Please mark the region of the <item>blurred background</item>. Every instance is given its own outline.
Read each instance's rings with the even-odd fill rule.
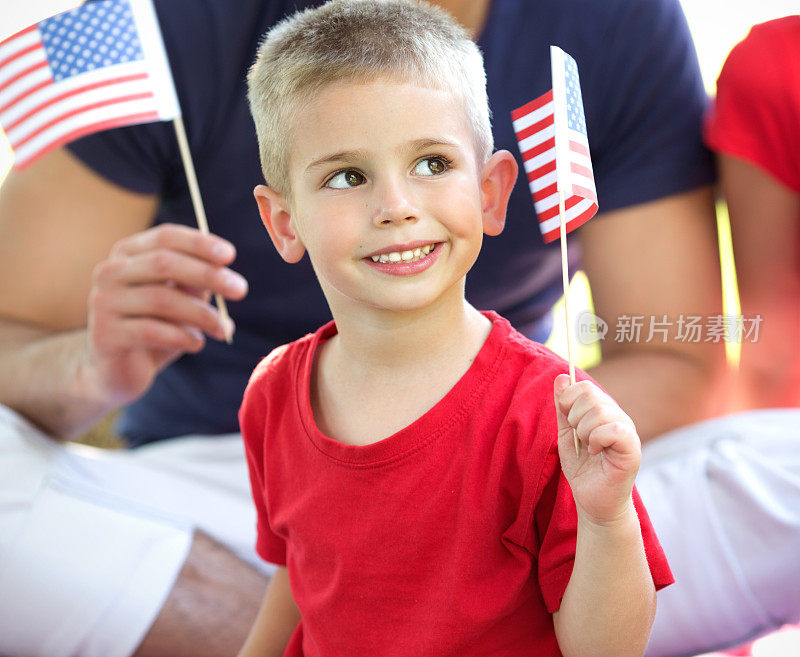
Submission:
[[[709,94],[714,95],[716,78],[731,48],[746,35],[752,25],[774,18],[796,13],[800,10],[800,0],[681,0],[694,38],[705,84]],[[0,39],[56,13],[67,10],[81,4],[81,0],[33,0],[4,7],[0,19]],[[724,313],[732,315],[740,314],[726,208],[721,203],[718,207],[718,224],[723,281]],[[591,294],[585,277],[577,271],[570,288],[570,311],[574,321],[583,310],[591,310]],[[565,324],[562,301],[556,306],[555,329],[547,345],[563,356],[567,355]],[[596,363],[600,357],[599,345],[585,345],[575,342],[573,347],[577,364],[584,368]],[[10,150],[0,129],[0,183],[13,162]],[[739,345],[731,342],[727,344],[729,362],[733,368],[738,365]]]

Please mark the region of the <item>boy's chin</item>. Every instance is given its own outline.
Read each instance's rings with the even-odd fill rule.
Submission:
[[[465,275],[457,280],[443,286],[440,280],[438,285],[430,280],[408,281],[406,286],[400,281],[394,281],[395,285],[379,285],[365,289],[337,289],[329,284],[322,284],[323,290],[334,319],[352,316],[358,319],[359,315],[372,315],[377,318],[406,317],[436,313],[458,312],[467,303],[464,295]]]
[[[388,315],[404,316],[408,317],[413,315],[428,316],[439,313],[446,314],[460,309],[466,302],[463,293],[455,294],[453,290],[449,290],[444,293],[436,294],[407,295],[397,294],[382,300],[373,300],[372,306],[376,312],[382,312]]]

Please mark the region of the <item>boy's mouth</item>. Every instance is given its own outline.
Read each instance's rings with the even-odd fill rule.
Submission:
[[[423,246],[401,251],[393,251],[370,256],[373,262],[388,263],[405,263],[418,261],[428,256],[436,248],[436,243],[430,243]]]

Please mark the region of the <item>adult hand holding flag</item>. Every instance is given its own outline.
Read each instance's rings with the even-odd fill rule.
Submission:
[[[170,69],[152,0],[92,0],[74,9],[43,20],[0,42],[0,126],[5,132],[15,156],[14,168],[23,169],[50,151],[85,135],[113,128],[157,121],[173,121],[200,232],[210,234]],[[227,326],[231,325],[224,299],[216,294],[216,304]]]

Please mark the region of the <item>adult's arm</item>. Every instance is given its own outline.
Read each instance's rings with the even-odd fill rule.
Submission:
[[[678,339],[677,328],[680,316],[712,316],[721,314],[721,282],[712,189],[707,186],[698,189],[606,213],[585,224],[578,233],[583,254],[583,265],[590,282],[596,314],[609,324],[609,332],[601,343],[602,362],[589,372],[632,418],[644,442],[672,429],[713,415],[720,411],[727,381],[723,342],[705,342],[705,333],[699,342]],[[639,340],[617,339],[617,324],[623,316],[644,318],[641,336]],[[658,332],[647,342],[651,318],[660,323],[665,314],[669,323],[666,343]]]
[[[242,298],[247,288],[225,266],[235,258],[235,249],[226,241],[182,227],[151,227],[158,197],[133,193],[104,180],[64,150],[56,150],[22,172],[12,172],[0,189],[0,402],[13,408],[53,436],[73,437],[113,409],[143,394],[161,368],[184,352],[200,350],[204,343],[202,332],[222,339],[224,330],[216,310],[207,303],[209,290],[231,298]]]
[[[752,329],[760,316],[757,337],[754,330],[743,342],[737,389],[734,402],[737,409],[800,406],[800,351],[797,346],[800,335],[800,195],[754,164],[733,156],[721,154],[719,158],[720,184],[728,204],[741,307],[748,327]]]

